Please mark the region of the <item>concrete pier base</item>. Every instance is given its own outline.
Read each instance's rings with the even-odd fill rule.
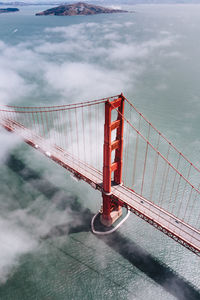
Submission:
[[[120,207],[119,209],[115,210],[113,210],[110,214],[109,218],[106,218],[103,214],[100,216],[100,220],[103,225],[107,227],[109,227],[115,222],[122,216],[122,208]]]

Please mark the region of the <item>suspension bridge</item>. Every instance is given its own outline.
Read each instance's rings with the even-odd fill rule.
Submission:
[[[114,222],[122,216],[122,207],[126,207],[130,211],[194,253],[200,256],[200,190],[199,177],[200,169],[191,162],[160,132],[146,119],[128,99],[122,94],[103,99],[58,106],[34,107],[12,106],[0,106],[0,123],[6,130],[16,133],[28,144],[39,151],[70,172],[78,179],[83,180],[102,193],[102,209],[100,215],[101,224],[110,228]]]

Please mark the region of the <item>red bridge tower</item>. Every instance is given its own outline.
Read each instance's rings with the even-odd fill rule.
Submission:
[[[103,197],[103,211],[101,215],[101,221],[103,225],[107,226],[111,226],[122,214],[122,209],[120,205],[112,201],[111,194],[111,185],[121,184],[122,182],[123,151],[123,146],[124,114],[124,97],[122,93],[118,98],[112,101],[108,100],[105,104],[105,113],[104,136],[104,147],[103,170],[103,191],[102,195]],[[112,122],[112,113],[113,109],[117,111],[117,119]],[[115,140],[112,141],[112,131],[116,130],[116,135]],[[112,157],[112,151],[115,151],[114,162],[111,161]]]

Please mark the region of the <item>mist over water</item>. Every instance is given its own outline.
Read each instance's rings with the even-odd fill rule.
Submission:
[[[27,105],[56,105],[101,98],[122,93],[195,164],[199,165],[200,140],[199,136],[200,114],[200,63],[199,59],[200,47],[200,7],[196,5],[138,5],[127,9],[135,10],[135,14],[126,14],[66,17],[35,17],[34,13],[45,7],[22,7],[20,13],[0,16],[0,104]],[[76,183],[66,171],[20,142],[18,138],[0,130],[0,295],[0,299],[153,299],[199,299],[200,277],[199,258],[132,214],[126,222],[113,237],[99,238],[90,232],[90,221],[101,205],[101,195],[82,182]]]

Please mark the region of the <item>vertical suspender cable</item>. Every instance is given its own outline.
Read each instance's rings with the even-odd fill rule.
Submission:
[[[40,110],[40,117],[42,125],[43,138],[44,136],[45,138],[45,130],[44,125],[43,114]]]
[[[187,184],[186,180],[184,186],[183,191],[179,205],[178,212],[177,211],[177,215],[178,217],[181,209],[181,206],[184,201],[184,197]],[[188,171],[187,180],[189,178],[191,169],[191,163]]]
[[[141,114],[139,120],[139,124],[138,131],[136,133],[136,137],[135,152],[134,160],[133,169],[132,184],[134,190],[135,178],[136,174],[137,160],[138,151],[139,137],[139,133],[141,122]]]
[[[172,208],[172,215],[174,212],[174,210],[176,202],[178,195],[180,184],[180,180],[181,182],[182,175],[179,175],[179,178],[176,191],[174,201]]]
[[[185,221],[186,213],[188,209],[188,206],[190,202],[193,190],[193,187],[191,187],[191,189],[188,200],[187,199],[187,204],[185,210],[184,215],[182,220]],[[178,218],[179,216],[179,211],[177,214]]]
[[[128,131],[126,136],[127,140],[127,142],[125,150],[125,170],[124,183],[127,184],[128,186],[128,182],[126,183],[126,179],[128,174],[128,170],[129,154],[129,143],[130,129],[130,125],[128,124],[127,123],[128,127]],[[131,112],[129,109],[129,119],[130,121]]]
[[[159,157],[158,152],[155,152],[155,154],[154,165],[152,178],[150,190],[150,200],[152,200],[152,198],[154,190],[155,181],[157,172],[158,163],[158,159]],[[158,135],[158,140],[156,148],[158,150],[160,143],[160,135]]]
[[[97,124],[97,120],[98,122],[97,117],[97,107],[95,107],[95,126],[96,132],[95,137],[96,135],[96,142],[95,140],[96,146],[96,165],[95,163],[97,169],[98,163],[98,139]]]
[[[167,165],[169,170],[169,166],[168,162],[165,162],[164,173],[163,171],[162,181],[159,197],[159,204],[160,202],[159,206],[162,207],[163,199],[164,199],[164,195],[166,187],[167,180],[166,173],[167,175],[168,177],[168,173],[165,172],[167,172]],[[168,160],[170,149],[171,145],[169,145],[168,148],[166,159]],[[161,203],[160,201],[161,198]]]
[[[91,106],[88,107],[89,115],[89,140],[90,154],[90,158],[89,162],[90,160],[90,164],[91,166],[93,162],[92,155],[93,150],[92,147],[92,123],[91,125],[92,121],[91,122],[92,115],[91,110]]]
[[[74,153],[73,138],[72,128],[71,117],[71,111],[69,108],[68,112],[69,118],[70,131],[71,141],[71,151],[73,152],[69,153],[73,155]],[[74,159],[73,162],[74,164]]]
[[[86,156],[85,141],[85,128],[84,119],[83,106],[82,107],[82,124],[83,138],[83,143],[84,157],[84,161],[86,164]]]
[[[174,191],[175,182],[176,180],[177,172],[175,172],[173,183],[170,195],[170,198],[168,204],[168,209],[169,211],[169,206],[171,203],[172,199],[172,195]],[[179,152],[179,157],[177,165],[177,169],[178,168],[180,160],[180,154]]]
[[[77,113],[77,109],[75,106],[75,116],[76,126],[76,130],[77,144],[78,158],[80,160],[79,146],[79,142],[78,127]]]
[[[101,141],[100,139],[101,135],[100,137],[99,126],[99,110],[100,104],[98,104],[97,107],[97,131],[98,141],[99,145],[98,143],[98,148],[99,150],[101,143],[100,145]],[[97,167],[99,171],[100,169],[100,160],[99,162],[100,158],[99,151],[97,152],[98,158],[98,162]],[[103,144],[103,141],[102,142]]]
[[[149,123],[148,134],[147,138],[148,142],[147,140],[146,144],[145,157],[143,170],[142,179],[141,191],[141,195],[143,195],[144,182],[146,169],[146,166],[148,154],[149,139],[150,133],[150,125]]]
[[[191,206],[191,211],[189,215],[188,213],[189,218],[188,216],[188,221],[186,222],[190,223],[190,220],[191,216],[192,216],[196,213],[193,213],[194,206],[196,202],[197,198],[197,194],[198,195],[196,191],[195,196],[193,202]],[[199,183],[198,190],[200,188],[200,184]]]

